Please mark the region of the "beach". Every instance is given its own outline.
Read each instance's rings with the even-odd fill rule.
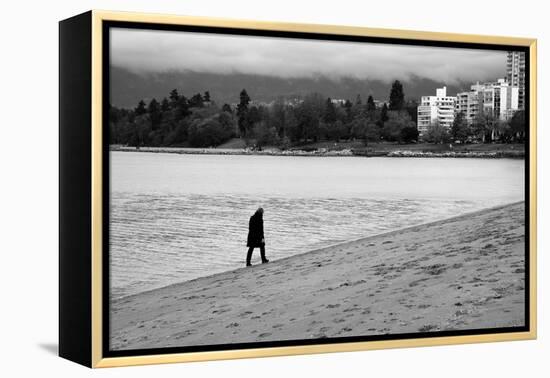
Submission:
[[[270,341],[462,330],[523,326],[525,319],[525,202],[520,202],[339,244],[278,260],[274,255],[270,263],[221,273],[113,300],[110,311],[110,349],[122,350]]]

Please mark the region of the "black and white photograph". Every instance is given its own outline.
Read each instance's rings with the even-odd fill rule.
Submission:
[[[512,47],[429,43],[334,36],[223,30],[114,26],[108,28],[108,124],[103,127],[108,139],[109,193],[108,244],[108,350],[122,352],[168,348],[285,345],[393,338],[522,331],[529,327],[526,224],[528,217],[528,113],[529,99],[526,50]]]

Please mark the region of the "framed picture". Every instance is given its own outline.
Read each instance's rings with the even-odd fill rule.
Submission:
[[[62,357],[90,367],[99,367],[529,339],[536,336],[536,40],[529,39],[321,25],[257,22],[178,16],[91,11],[60,22],[60,317],[59,352]]]

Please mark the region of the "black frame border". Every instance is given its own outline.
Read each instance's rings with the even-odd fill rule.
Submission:
[[[531,331],[530,317],[530,271],[531,267],[530,254],[530,176],[530,163],[531,121],[530,117],[531,101],[530,95],[531,73],[530,48],[527,46],[441,41],[414,39],[299,32],[206,26],[184,25],[123,21],[103,21],[102,22],[102,112],[102,171],[103,213],[102,228],[103,232],[102,281],[102,358],[201,352],[315,345],[326,345],[343,343],[430,338],[525,332]],[[403,334],[360,336],[319,339],[293,340],[173,347],[144,349],[110,350],[110,306],[109,293],[110,263],[109,256],[110,174],[108,118],[108,111],[110,103],[110,28],[124,28],[131,29],[240,35],[245,36],[268,37],[372,43],[393,44],[416,46],[476,49],[483,50],[518,51],[525,53],[525,87],[524,100],[526,137],[525,138],[525,192],[525,326],[449,331],[408,333]]]

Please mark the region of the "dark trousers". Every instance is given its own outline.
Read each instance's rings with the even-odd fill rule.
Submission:
[[[249,247],[247,254],[247,261],[246,259],[247,264],[250,264],[251,259],[253,251],[255,247]],[[265,254],[265,246],[261,245],[263,246],[258,247],[260,248],[260,251],[262,262],[264,262],[267,260]]]

